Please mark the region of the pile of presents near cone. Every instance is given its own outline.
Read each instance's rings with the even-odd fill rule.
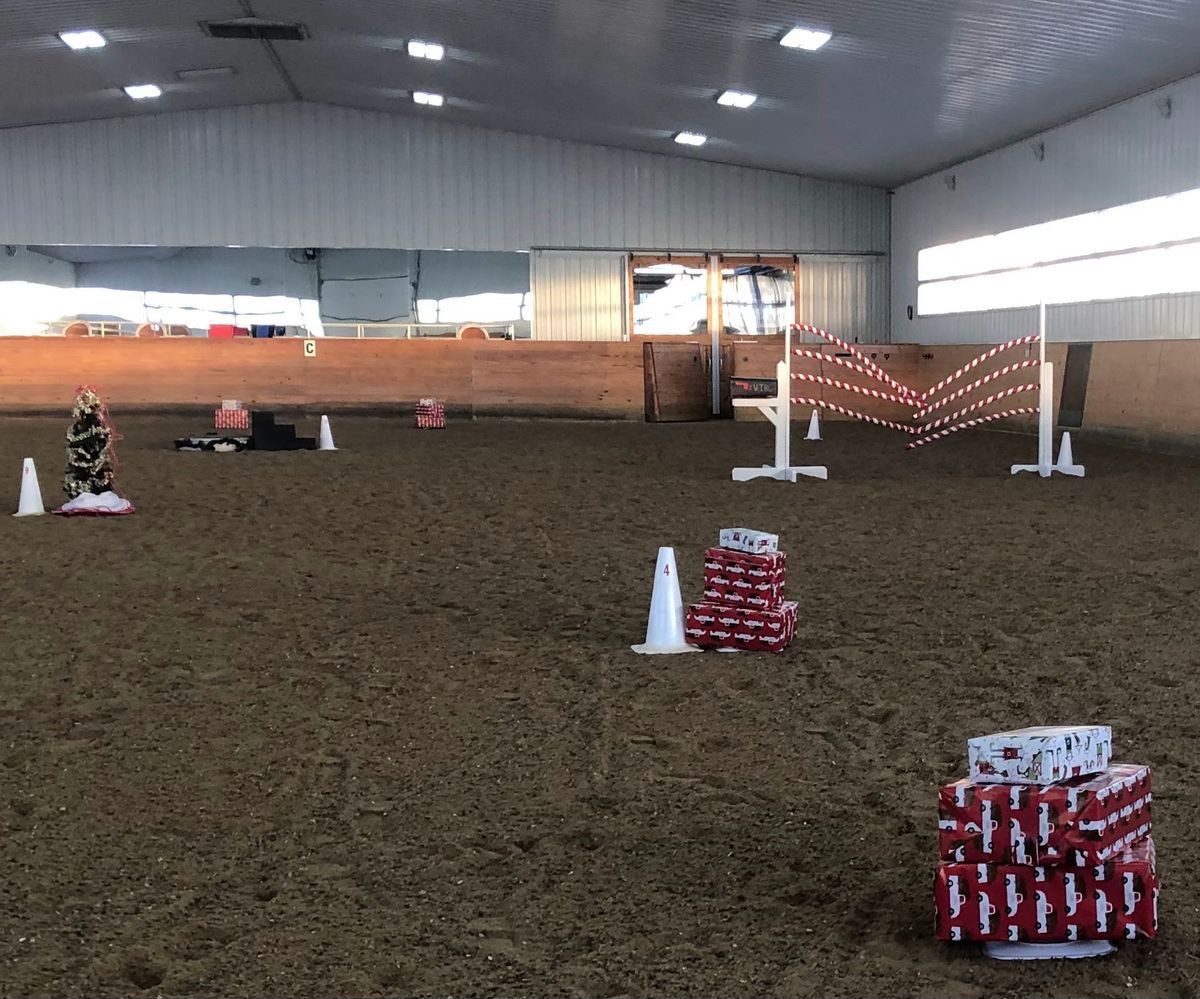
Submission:
[[[249,411],[240,400],[225,399],[213,414],[213,431],[206,434],[177,438],[174,443],[177,451],[208,451],[221,452],[251,450],[267,451],[336,450],[328,417],[323,415],[320,421],[319,435],[315,437],[297,436],[295,425],[276,423],[275,412],[257,409]]]
[[[796,628],[797,602],[785,600],[786,554],[778,549],[778,535],[742,528],[730,528],[719,531],[719,544],[704,551],[704,587],[701,600],[683,607],[673,548],[660,547],[645,643],[633,647],[636,652],[655,654],[699,651],[703,650],[783,652],[793,640]]]
[[[939,796],[939,863],[935,890],[936,936],[942,941],[983,941],[990,956],[1019,958],[1089,956],[1111,951],[1111,942],[1157,936],[1159,887],[1151,828],[1151,775],[1149,766],[1112,762],[1112,730],[1107,726],[1032,727],[968,740],[969,777],[943,787]]]

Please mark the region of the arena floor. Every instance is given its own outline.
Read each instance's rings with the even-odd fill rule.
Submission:
[[[826,443],[795,447],[830,464],[831,482],[732,484],[729,467],[768,459],[771,435],[763,426],[484,422],[419,433],[400,420],[335,418],[339,454],[174,454],[169,442],[204,421],[118,416],[123,486],[140,512],[114,521],[0,518],[2,650],[0,681],[0,995],[56,995],[1058,996],[1193,997],[1200,977],[1200,793],[1195,780],[1200,634],[1200,465],[1076,443],[1086,481],[1010,479],[1007,465],[1033,456],[1029,438],[966,433],[912,455],[887,431],[829,423]],[[968,735],[1059,720],[1112,723],[1121,759],[1155,766],[1155,832],[1163,882],[1161,939],[1091,962],[1003,965],[931,940],[937,785],[963,774]],[[642,637],[657,545],[676,545],[686,598],[698,595],[702,552],[723,525],[778,531],[803,619],[798,640],[784,655],[637,657],[627,647]],[[0,420],[0,461],[15,505],[21,457],[37,457],[45,499],[59,501],[64,419]]]

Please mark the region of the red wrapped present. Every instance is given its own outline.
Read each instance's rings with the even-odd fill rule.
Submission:
[[[221,407],[215,411],[214,420],[215,428],[219,430],[250,430],[250,413],[246,410]]]
[[[1151,829],[1151,775],[1149,767],[1135,764],[1112,764],[1104,773],[1044,786],[974,783],[967,778],[941,788],[939,795],[939,850],[941,859],[972,863],[1069,864],[1078,866],[1102,862],[1148,834]]]
[[[786,554],[782,552],[754,554],[714,546],[705,552],[704,585],[704,599],[709,602],[759,608],[773,608],[783,602],[786,576]]]
[[[939,940],[1050,943],[1095,939],[1120,939],[1153,938],[1157,935],[1159,888],[1152,837],[1146,837],[1103,864],[1083,867],[973,864],[944,861],[939,864],[935,888],[936,935]]]
[[[446,425],[444,408],[443,404],[434,399],[424,398],[418,401],[415,412],[416,427],[423,429],[444,429]]]
[[[737,649],[747,651],[782,652],[795,636],[797,603],[786,602],[772,608],[744,608],[709,602],[703,602],[687,606],[685,625],[688,642],[703,647]]]

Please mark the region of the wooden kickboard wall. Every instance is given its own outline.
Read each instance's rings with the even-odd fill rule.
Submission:
[[[614,342],[481,341],[316,339],[316,357],[306,357],[302,339],[249,340],[94,338],[71,339],[34,337],[0,339],[0,412],[58,412],[69,406],[79,383],[96,385],[113,409],[159,409],[211,407],[224,398],[238,398],[251,405],[340,410],[409,409],[416,399],[427,396],[442,399],[450,410],[485,415],[530,415],[641,419],[644,413],[641,344]]]

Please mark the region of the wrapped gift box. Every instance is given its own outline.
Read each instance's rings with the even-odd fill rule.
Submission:
[[[938,940],[1051,943],[1091,939],[1120,939],[1153,938],[1157,935],[1159,890],[1152,837],[1147,837],[1105,863],[1082,868],[940,862],[935,885],[936,934]]]
[[[214,425],[217,430],[250,430],[250,413],[246,410],[223,407],[216,410],[214,416]]]
[[[443,404],[434,399],[424,398],[419,400],[415,410],[416,426],[422,429],[444,429],[446,425],[444,408]]]
[[[1060,727],[1035,727],[972,738],[968,741],[969,777],[977,783],[991,783],[1043,785],[1103,771],[1109,766],[1112,753],[1112,734],[1109,726],[1064,726]]]
[[[782,652],[795,636],[797,603],[785,602],[774,608],[744,608],[709,602],[703,602],[687,606],[685,626],[688,641],[701,647],[732,648],[748,651]]]
[[[761,608],[773,607],[783,602],[786,576],[786,555],[780,551],[757,555],[719,547],[706,550],[704,573],[704,599],[709,602],[722,603]]]
[[[965,779],[942,787],[939,796],[939,847],[941,859],[972,863],[1065,864],[1081,866],[1103,862],[1147,835],[1151,829],[1151,773],[1149,767],[1135,764],[1113,764],[1103,773],[1045,786],[976,783]]]
[[[769,553],[778,551],[778,535],[742,528],[727,528],[719,531],[719,544],[722,548],[755,554]]]

